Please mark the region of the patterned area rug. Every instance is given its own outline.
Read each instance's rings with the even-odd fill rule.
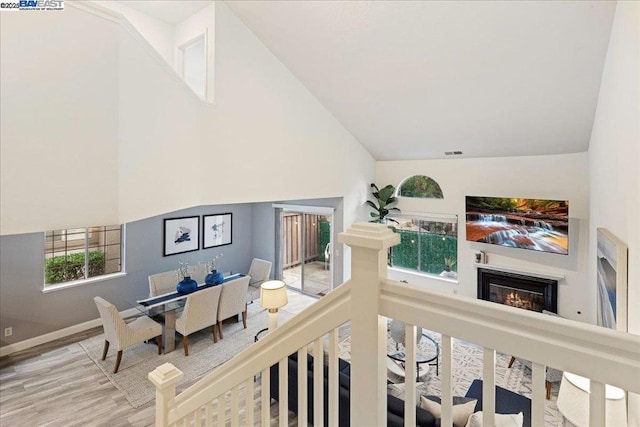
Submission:
[[[477,345],[460,340],[453,339],[453,396],[464,396],[473,380],[482,378],[483,366],[483,348]],[[507,368],[511,355],[496,352],[496,385],[514,392],[531,399],[531,371],[527,368],[517,359],[511,368]],[[562,417],[558,410],[556,405],[559,383],[552,383],[551,399],[545,401],[545,426],[563,426]],[[441,378],[436,373],[435,365],[426,374],[419,378],[418,393],[422,394],[441,395]],[[345,360],[350,360],[351,338],[349,337],[339,343],[339,357]],[[428,335],[440,345],[441,341],[441,335],[435,332],[423,330],[423,333]],[[390,380],[396,384],[404,382],[404,378],[388,372]],[[388,346],[389,354],[395,351],[395,342],[389,339]],[[425,345],[424,337],[419,345]],[[441,355],[438,361],[441,368]]]
[[[155,399],[155,387],[146,376],[158,366],[168,362],[173,364],[184,373],[184,378],[177,384],[177,392],[179,393],[200,378],[228,360],[253,343],[256,332],[268,326],[268,314],[258,303],[248,305],[247,329],[243,329],[242,322],[232,323],[225,323],[223,327],[224,339],[213,342],[210,327],[189,336],[189,356],[185,357],[181,343],[177,341],[175,350],[167,354],[158,355],[156,344],[140,344],[124,350],[120,368],[118,374],[113,374],[116,352],[112,347],[109,352],[105,361],[101,361],[104,339],[102,334],[78,343],[114,386],[122,392],[134,409],[142,406]],[[282,323],[292,316],[282,310],[279,314],[279,322]],[[176,337],[182,337],[176,333]]]

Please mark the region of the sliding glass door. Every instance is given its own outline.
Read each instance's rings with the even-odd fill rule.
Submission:
[[[293,207],[283,208],[279,216],[278,236],[280,260],[278,264],[278,275],[289,286],[300,290],[305,293],[319,296],[323,296],[333,288],[332,277],[332,228],[333,214],[331,208],[302,207]]]

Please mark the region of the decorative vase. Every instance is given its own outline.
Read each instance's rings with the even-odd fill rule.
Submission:
[[[223,274],[214,269],[205,277],[205,283],[208,285],[216,285],[220,284],[224,281],[224,277]]]
[[[185,276],[183,280],[178,283],[177,288],[177,292],[180,294],[187,294],[193,292],[197,289],[197,282],[194,280],[189,276]]]

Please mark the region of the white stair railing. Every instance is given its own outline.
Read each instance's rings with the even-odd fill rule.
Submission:
[[[287,376],[288,356],[297,352],[301,363],[298,371],[306,373],[306,361],[307,345],[314,343],[314,360],[323,360],[323,336],[329,333],[329,354],[330,386],[330,404],[335,407],[337,400],[337,328],[349,319],[351,285],[347,282],[296,316],[294,321],[288,321],[255,344],[251,346],[180,394],[175,396],[175,383],[180,380],[182,373],[168,362],[149,374],[149,378],[156,386],[156,426],[185,425],[225,425],[223,419],[231,417],[231,426],[254,424],[254,377],[258,376],[261,380],[261,425],[270,425],[270,366],[279,363],[280,405],[280,426],[287,425],[288,402]],[[314,372],[314,377],[321,380],[313,382],[322,388],[323,378],[322,363],[315,363],[319,370]],[[323,393],[315,392],[314,408],[323,408]],[[306,385],[299,388],[298,402],[306,402]],[[322,412],[315,415],[314,425],[321,425]],[[240,399],[243,403],[244,420],[240,420]],[[226,416],[225,408],[230,405],[229,417]],[[301,404],[301,408],[306,412],[306,405]],[[218,424],[213,424],[214,414]],[[230,391],[230,399],[227,403],[227,395]]]
[[[577,374],[591,379],[590,410],[590,427],[605,426],[606,412],[604,385],[609,384],[629,392],[640,393],[640,337],[604,328],[474,299],[428,291],[386,279],[386,254],[388,247],[398,242],[399,237],[383,226],[375,224],[355,224],[346,232],[340,234],[340,241],[352,247],[352,279],[288,322],[255,345],[240,354],[176,397],[175,385],[182,373],[167,363],[148,375],[157,386],[156,425],[225,425],[223,420],[230,417],[231,425],[253,425],[253,376],[261,375],[261,425],[270,426],[270,398],[269,367],[279,363],[279,426],[288,426],[287,356],[298,351],[298,425],[307,426],[307,372],[305,355],[307,344],[314,342],[314,361],[322,358],[322,337],[329,333],[328,425],[337,427],[339,411],[337,339],[339,326],[351,319],[351,352],[350,409],[351,425],[385,426],[387,418],[386,373],[387,317],[406,323],[405,426],[415,426],[415,339],[417,326],[441,333],[442,426],[452,425],[453,366],[452,337],[483,346],[483,425],[495,425],[495,360],[496,350],[532,361],[532,426],[544,426],[545,386],[545,367],[550,366]],[[314,425],[323,425],[323,369],[321,363],[314,363]],[[249,390],[249,398],[240,399],[242,388]],[[232,396],[229,404],[224,398],[229,392]],[[225,416],[227,406],[231,414]],[[215,408],[220,414],[214,418]]]

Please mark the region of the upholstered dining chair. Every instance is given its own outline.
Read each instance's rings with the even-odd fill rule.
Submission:
[[[212,327],[212,334],[214,343],[217,342],[216,329],[217,318],[220,295],[222,290],[222,286],[216,286],[189,294],[180,317],[176,319],[175,330],[183,336],[182,342],[185,356],[189,356],[188,347],[188,335],[210,326]]]
[[[272,266],[272,262],[256,258],[252,260],[248,274],[251,278],[249,283],[248,296],[247,301],[253,301],[259,298],[260,294],[260,288],[261,284],[269,279]]]
[[[191,278],[196,281],[200,285],[205,283],[205,279],[208,273],[209,273],[207,263],[199,263],[189,267]]]
[[[218,331],[222,340],[224,338],[223,334],[222,321],[230,317],[242,313],[243,325],[246,330],[247,324],[247,294],[251,277],[245,274],[245,276],[226,282],[218,286],[222,288],[221,291],[218,313]]]
[[[114,370],[114,374],[118,372],[122,358],[123,350],[127,348],[153,338],[156,338],[158,346],[158,355],[162,354],[162,325],[145,316],[140,317],[129,323],[125,322],[115,306],[104,299],[100,297],[94,297],[94,301],[98,309],[103,325],[105,340],[103,352],[101,360],[105,361],[110,344],[114,344],[117,351],[117,356]]]
[[[150,297],[164,294],[177,291],[176,290],[177,285],[180,280],[175,269],[170,271],[164,272],[148,276],[149,285],[150,293]]]

